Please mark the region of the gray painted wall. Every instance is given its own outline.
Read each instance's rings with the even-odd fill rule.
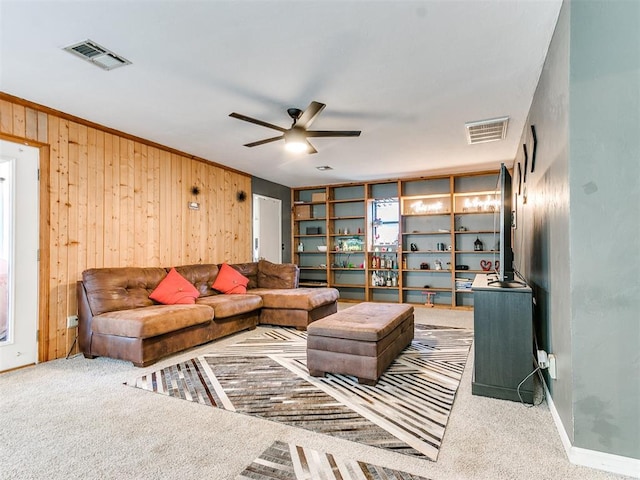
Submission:
[[[291,241],[291,192],[290,188],[285,186],[262,179],[258,177],[252,177],[252,193],[282,200],[282,238],[283,246],[282,259],[283,263],[292,262]]]
[[[530,125],[535,125],[538,140],[536,154],[535,171],[531,172],[531,158],[529,159],[526,180],[522,187],[522,194],[516,200],[519,208],[514,250],[516,268],[522,273],[533,288],[535,300],[536,333],[540,348],[557,355],[558,380],[549,384],[555,405],[569,438],[573,443],[572,392],[572,362],[569,227],[569,62],[569,7],[566,3],[561,10],[532,105],[529,120],[521,143],[527,143],[529,153],[533,153]],[[516,160],[515,177],[517,181],[517,161],[521,165],[524,174],[524,155],[521,147]]]
[[[522,141],[532,148],[529,125],[536,125],[538,144],[535,172],[527,174],[527,203],[523,204],[524,195],[518,196],[518,227],[514,246],[516,265],[534,287],[537,302],[536,317],[538,336],[542,348],[557,355],[558,380],[547,379],[557,411],[572,444],[576,447],[640,459],[640,230],[640,1],[607,2],[574,0],[563,5],[531,109],[530,116]],[[516,163],[524,159],[520,151]]]
[[[571,215],[570,234],[573,365],[574,437],[576,446],[640,459],[640,81],[640,1],[572,1],[571,8],[570,87],[570,155],[569,170]]]

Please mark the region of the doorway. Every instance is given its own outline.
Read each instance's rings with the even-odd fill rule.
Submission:
[[[281,200],[256,194],[253,194],[253,260],[257,261],[262,258],[273,263],[282,263],[282,204]]]
[[[0,140],[0,372],[37,363],[38,290],[39,202],[38,170],[39,166],[39,149],[11,142]]]

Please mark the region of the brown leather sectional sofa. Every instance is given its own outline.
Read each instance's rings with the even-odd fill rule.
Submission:
[[[256,262],[230,265],[249,279],[246,294],[224,295],[210,288],[218,274],[220,265],[208,264],[177,266],[176,270],[196,287],[200,294],[195,304],[181,305],[161,305],[148,298],[170,269],[133,267],[89,269],[83,272],[82,281],[77,282],[79,328],[78,333],[79,348],[86,358],[104,356],[131,361],[136,366],[143,367],[169,355],[242,330],[253,329],[259,324],[272,324],[306,329],[308,324],[337,311],[338,290],[331,288],[298,288],[299,268],[293,264],[275,264],[262,260]]]

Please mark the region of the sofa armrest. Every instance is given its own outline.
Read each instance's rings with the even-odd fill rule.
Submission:
[[[78,343],[79,351],[90,356],[91,352],[92,325],[93,315],[89,304],[86,290],[82,281],[78,281],[77,284],[78,316]]]
[[[299,278],[299,266],[290,263],[282,264],[275,264],[261,258],[258,263],[257,288],[285,289],[298,288]]]

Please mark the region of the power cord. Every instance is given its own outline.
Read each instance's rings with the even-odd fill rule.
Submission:
[[[65,359],[68,360],[70,357],[71,353],[73,350],[77,342],[78,337],[78,333],[76,333],[74,340],[67,354]],[[78,355],[77,353],[74,357]]]
[[[525,382],[533,375],[537,373],[542,386],[544,383],[544,379],[542,375],[542,369],[539,365],[534,355],[534,361],[536,368],[530,373],[518,384],[517,389],[517,393],[521,403],[528,408],[530,408],[541,405],[545,401],[546,395],[543,387],[542,390],[542,397],[539,403],[536,404],[534,399],[532,405],[527,405],[522,398],[520,391],[520,389]]]

